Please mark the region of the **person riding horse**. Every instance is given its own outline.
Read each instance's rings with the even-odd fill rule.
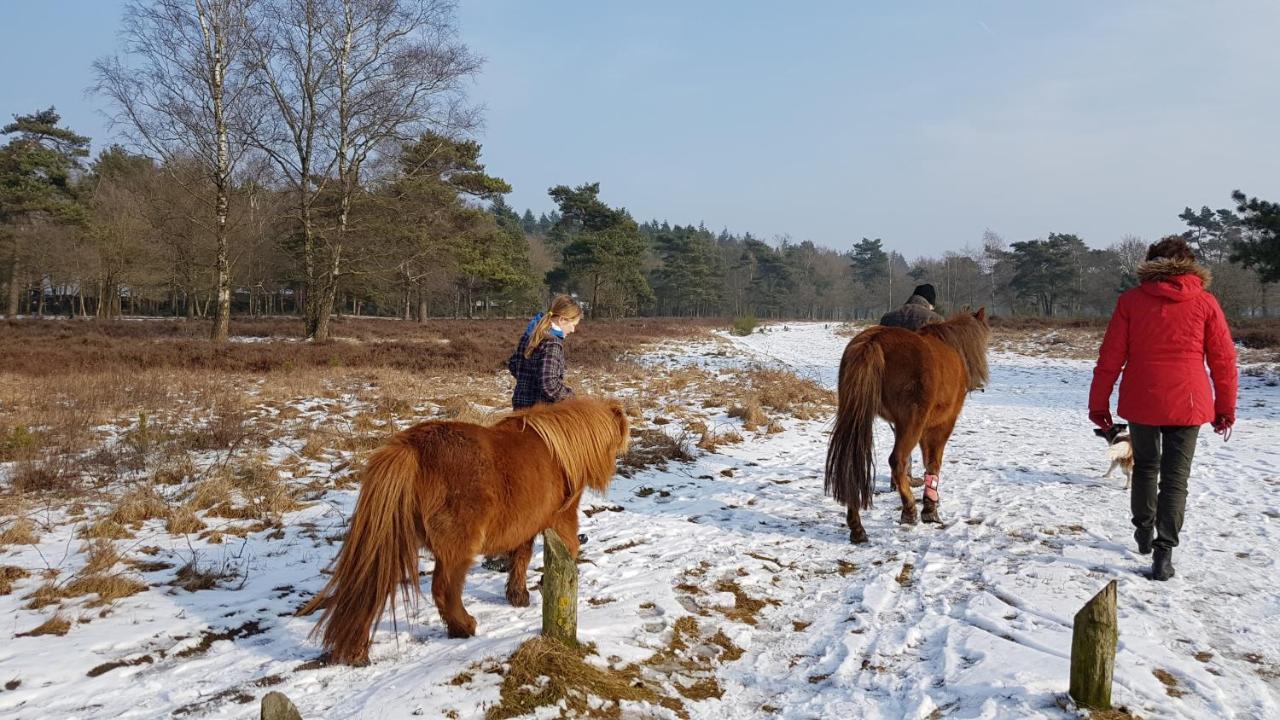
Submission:
[[[878,323],[883,326],[898,327],[916,331],[926,325],[943,322],[944,318],[933,310],[936,299],[935,288],[930,284],[922,284],[915,288],[912,295],[902,307],[884,314]]]

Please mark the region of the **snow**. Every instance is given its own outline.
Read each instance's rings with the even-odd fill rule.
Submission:
[[[695,613],[699,623],[721,629],[744,653],[716,668],[724,696],[685,704],[692,718],[1070,718],[1079,713],[1064,708],[1073,614],[1110,580],[1118,580],[1120,635],[1113,700],[1146,718],[1280,718],[1280,585],[1276,569],[1280,491],[1280,390],[1265,376],[1242,376],[1239,423],[1229,444],[1206,430],[1199,441],[1175,579],[1159,584],[1142,576],[1149,559],[1134,552],[1122,476],[1103,480],[1108,450],[1084,419],[1091,363],[1001,352],[992,354],[987,391],[971,395],[947,451],[941,486],[944,526],[898,526],[898,499],[881,476],[875,506],[862,516],[871,542],[851,547],[841,509],[821,491],[829,421],[786,420],[781,434],[755,435],[688,462],[617,478],[607,497],[584,501],[585,559],[580,578],[580,638],[624,662],[644,660],[664,645],[677,618]],[[137,543],[162,546],[162,555],[241,568],[244,586],[189,593],[163,586],[118,602],[107,617],[75,625],[66,637],[14,637],[48,616],[20,608],[38,579],[27,579],[0,603],[11,637],[0,645],[0,684],[20,678],[17,689],[0,692],[0,717],[135,718],[170,716],[225,718],[256,716],[256,701],[270,689],[288,694],[306,718],[479,717],[498,697],[499,677],[482,666],[502,662],[541,626],[538,592],[528,608],[510,608],[503,599],[504,575],[474,567],[463,598],[479,625],[476,638],[450,641],[428,599],[397,633],[385,619],[366,668],[304,666],[319,650],[307,637],[314,621],[291,614],[319,585],[337,547],[314,539],[338,533],[354,505],[354,487],[289,516],[283,541],[227,538],[225,546],[192,546],[154,526]],[[759,363],[786,368],[831,387],[846,338],[823,324],[792,324],[757,334],[666,346],[648,359],[657,367],[692,363],[715,370]],[[0,558],[2,564],[41,567],[79,545],[68,525]],[[723,616],[736,601],[727,581],[765,604],[753,625]],[[199,638],[211,629],[240,631],[201,650]],[[884,474],[888,426],[880,426],[876,458]],[[629,717],[663,717],[663,710],[628,704]],[[110,661],[141,661],[88,677],[89,670]],[[535,551],[530,583],[537,581],[541,553]],[[474,675],[469,683],[450,684],[464,670]],[[99,612],[77,606],[70,618]],[[1177,683],[1167,688],[1156,669]]]

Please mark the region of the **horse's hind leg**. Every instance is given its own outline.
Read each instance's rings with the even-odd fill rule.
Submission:
[[[513,551],[510,556],[511,564],[506,589],[506,598],[511,605],[517,607],[528,607],[530,596],[527,587],[526,576],[527,570],[531,557],[534,538],[532,537]]]
[[[847,508],[846,518],[848,526],[850,530],[850,542],[853,544],[862,544],[868,542],[868,537],[861,523],[859,510],[855,503],[850,502]]]
[[[953,422],[946,425],[931,428],[924,433],[921,443],[926,475],[926,484],[923,496],[923,509],[922,518],[925,522],[942,523],[937,510],[940,504],[937,483],[939,478],[945,447],[954,426]]]
[[[461,594],[467,570],[474,556],[460,557],[452,555],[442,556],[438,554],[433,574],[432,595],[440,615],[446,625],[449,638],[466,638],[475,635],[476,623],[474,617],[467,613],[461,601]]]
[[[920,427],[918,421],[895,424],[895,441],[893,450],[890,456],[890,465],[892,485],[898,490],[902,504],[900,522],[913,525],[918,522],[917,511],[910,483],[910,465],[912,449],[920,442]]]

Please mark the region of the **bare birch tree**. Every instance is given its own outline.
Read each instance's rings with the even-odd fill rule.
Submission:
[[[250,51],[252,38],[251,11],[256,0],[134,0],[126,8],[122,32],[126,56],[113,56],[94,63],[97,80],[94,89],[116,105],[115,123],[137,147],[163,158],[165,166],[176,166],[181,158],[191,158],[201,167],[200,180],[209,189],[192,185],[186,188],[204,199],[208,215],[199,219],[215,237],[217,249],[215,263],[217,302],[211,337],[215,342],[225,342],[229,333],[231,289],[228,219],[234,172],[250,147],[246,139],[255,133],[256,120],[251,101]]]
[[[464,81],[478,71],[483,62],[456,38],[454,20],[455,4],[450,0],[330,0],[336,13],[322,29],[320,39],[332,66],[332,80],[323,93],[330,106],[328,121],[324,123],[324,138],[336,164],[334,224],[324,236],[323,265],[317,268],[319,297],[308,302],[318,302],[315,327],[307,329],[312,338],[320,342],[328,338],[328,323],[352,235],[351,214],[353,203],[361,190],[362,172],[382,148],[395,147],[429,129],[448,135],[474,126],[474,114],[464,103]]]

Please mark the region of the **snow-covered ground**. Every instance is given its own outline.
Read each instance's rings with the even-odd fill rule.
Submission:
[[[1198,446],[1176,579],[1159,584],[1142,577],[1148,560],[1133,551],[1123,478],[1102,479],[1106,448],[1092,433],[1083,412],[1091,366],[1086,362],[994,353],[988,390],[971,396],[947,451],[942,487],[944,526],[898,526],[898,500],[882,477],[875,507],[863,516],[870,543],[851,547],[841,509],[821,492],[828,421],[786,420],[783,433],[756,435],[687,463],[618,478],[607,497],[584,502],[585,562],[581,567],[580,637],[621,662],[642,660],[668,644],[676,619],[692,615],[702,627],[721,630],[743,653],[713,665],[723,695],[684,703],[693,718],[1069,718],[1078,714],[1065,708],[1072,615],[1111,579],[1118,580],[1120,636],[1113,700],[1145,718],[1280,718],[1280,532],[1280,389],[1257,377],[1243,376],[1238,427],[1229,444],[1206,431]],[[479,717],[498,697],[501,677],[483,668],[502,661],[541,627],[538,593],[529,608],[513,609],[503,601],[504,575],[475,567],[463,597],[478,622],[478,637],[450,641],[428,599],[398,635],[384,622],[367,668],[311,667],[318,648],[306,638],[314,620],[290,615],[319,585],[337,546],[315,540],[340,532],[356,496],[350,488],[289,516],[283,541],[232,541],[201,561],[241,569],[242,584],[194,593],[154,590],[120,600],[108,618],[76,625],[67,636],[14,637],[38,623],[42,615],[19,608],[35,581],[0,599],[0,617],[11,618],[0,647],[0,686],[21,682],[0,694],[0,717],[43,718],[256,717],[256,698],[274,688],[296,701],[304,718]],[[776,365],[831,386],[845,339],[821,324],[800,324],[753,335],[664,348],[661,364]],[[1,563],[40,567],[76,545],[68,531],[11,551]],[[632,708],[628,717],[671,717],[662,708]],[[887,427],[880,427],[879,466],[885,467]],[[147,541],[186,552],[182,538]]]

